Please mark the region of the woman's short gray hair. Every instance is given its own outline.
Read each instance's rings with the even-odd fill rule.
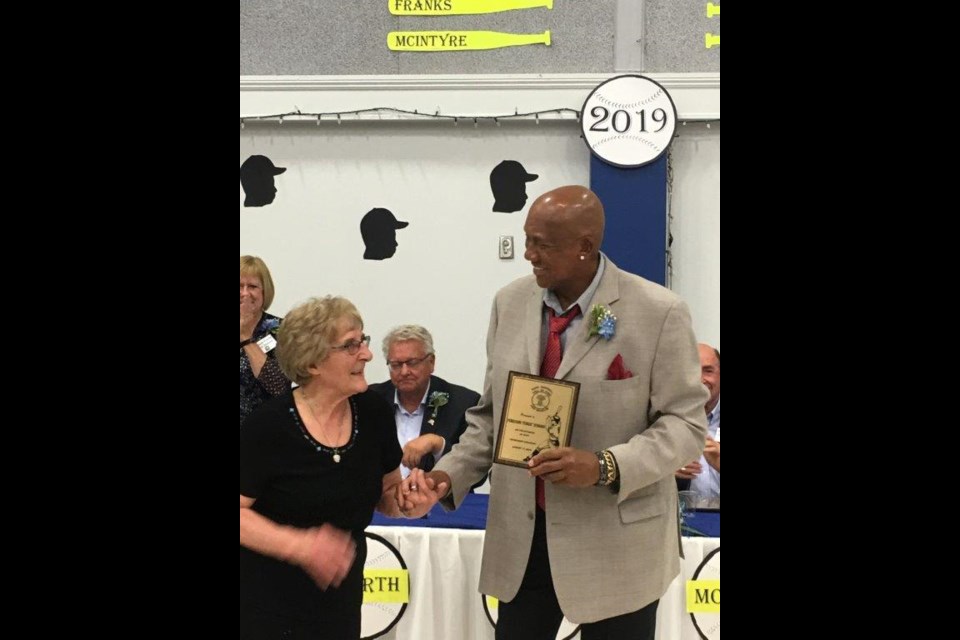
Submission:
[[[345,331],[364,328],[362,318],[353,303],[344,297],[327,296],[322,298],[311,298],[288,312],[284,318],[277,333],[277,359],[281,369],[288,378],[300,385],[306,384],[312,377],[309,367],[321,363],[328,355],[335,339]]]
[[[402,341],[415,340],[422,342],[425,349],[425,356],[430,355],[435,353],[432,335],[425,327],[418,325],[402,325],[392,329],[384,338],[382,344],[382,348],[385,360],[389,360],[389,348],[393,343]]]

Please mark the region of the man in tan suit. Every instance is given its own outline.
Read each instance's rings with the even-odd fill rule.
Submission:
[[[525,225],[526,259],[532,263],[533,275],[520,278],[498,292],[494,300],[487,340],[488,365],[480,404],[466,413],[468,426],[458,445],[427,474],[416,469],[400,488],[401,507],[412,516],[424,511],[441,498],[446,508],[457,508],[470,488],[490,470],[510,370],[579,382],[581,386],[570,446],[545,449],[530,460],[529,469],[500,465],[494,466],[479,590],[500,600],[496,639],[553,640],[563,616],[582,625],[582,639],[617,638],[654,640],[657,601],[679,572],[680,541],[674,471],[703,451],[706,429],[703,407],[708,395],[700,380],[698,353],[687,306],[667,289],[621,270],[600,251],[604,226],[603,206],[595,194],[582,186],[567,186],[545,193],[532,204]],[[590,335],[594,305],[601,305],[617,318],[599,335]],[[535,477],[543,480],[542,501],[536,497]]]

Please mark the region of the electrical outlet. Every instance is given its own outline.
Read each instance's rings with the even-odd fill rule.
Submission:
[[[514,242],[512,236],[501,236],[499,243],[499,259],[514,259]]]

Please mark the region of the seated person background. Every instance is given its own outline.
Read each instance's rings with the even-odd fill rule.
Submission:
[[[404,325],[394,328],[384,339],[382,345],[390,373],[391,381],[369,385],[370,389],[384,398],[394,409],[398,438],[403,451],[401,470],[403,477],[407,477],[413,467],[430,471],[437,460],[457,443],[466,427],[465,411],[477,404],[480,394],[467,388],[453,384],[433,375],[436,359],[432,337],[427,329],[418,325]]]
[[[687,489],[697,491],[710,507],[719,507],[720,497],[720,351],[702,342],[698,347],[701,364],[701,372],[702,382],[710,392],[710,396],[705,406],[708,422],[708,434],[704,451],[698,460],[687,464],[676,472],[677,484],[680,490]]]

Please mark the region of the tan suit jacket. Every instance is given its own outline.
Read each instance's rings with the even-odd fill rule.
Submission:
[[[660,597],[679,571],[680,546],[674,471],[701,454],[707,433],[704,408],[708,393],[701,382],[698,352],[687,305],[669,290],[617,268],[609,259],[591,305],[605,304],[617,317],[615,336],[609,341],[598,336],[589,337],[589,308],[582,310],[587,318],[565,336],[566,346],[556,377],[581,383],[571,446],[591,452],[609,448],[616,457],[621,475],[618,495],[603,487],[572,488],[545,483],[547,538],[552,576],[561,609],[573,623],[593,622],[637,610]],[[452,491],[443,502],[448,509],[459,505],[468,491],[491,467],[509,370],[538,374],[542,358],[541,333],[543,292],[532,275],[514,281],[495,295],[487,339],[488,362],[482,397],[478,405],[466,413],[468,426],[458,445],[435,466],[451,476]],[[524,469],[494,464],[479,590],[509,603],[517,594],[525,571],[533,535],[535,511],[535,482]],[[625,380],[606,380],[608,368],[618,353],[635,376]]]

